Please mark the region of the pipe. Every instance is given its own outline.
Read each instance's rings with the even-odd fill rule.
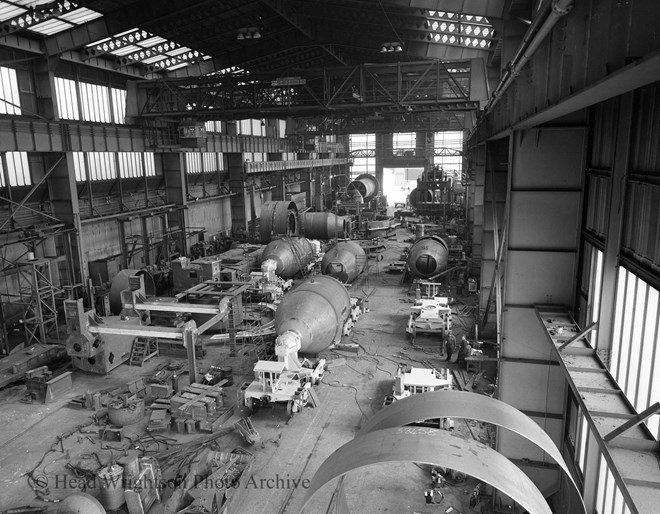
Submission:
[[[507,66],[507,70],[505,75],[498,85],[485,107],[480,117],[480,122],[488,114],[500,99],[511,84],[520,73],[522,69],[538,48],[545,38],[551,31],[562,16],[566,15],[572,8],[574,0],[552,0],[545,3],[541,8],[526,32],[524,37],[513,58]],[[549,8],[550,12],[546,14]]]

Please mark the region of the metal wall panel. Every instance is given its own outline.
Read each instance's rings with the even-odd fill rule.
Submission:
[[[580,128],[576,129],[534,129],[526,131],[518,138],[518,144],[514,152],[514,167],[522,171],[514,174],[512,181],[512,190],[581,190],[582,178],[584,166],[581,155],[584,147],[584,130]]]
[[[572,305],[573,285],[575,278],[575,252],[531,251],[521,251],[509,250],[508,255],[505,281],[506,285],[506,304],[521,305],[544,304],[551,304]],[[545,341],[538,341],[538,345],[546,345]]]
[[[580,198],[580,192],[565,192],[561,193],[541,191],[512,191],[510,200],[509,249],[541,249],[552,248],[575,249],[577,242],[578,231],[576,223]]]
[[[543,346],[538,344],[545,333],[539,322],[535,310],[530,307],[523,307],[507,306],[504,311],[503,316],[503,330],[506,335],[502,347],[501,356],[507,358],[513,358],[547,360],[555,360],[552,356],[552,349],[547,345]]]
[[[530,411],[556,413],[562,413],[564,409],[566,380],[559,366],[541,367],[535,364],[514,363],[505,361],[500,364],[500,374],[498,378],[501,399],[523,411]]]
[[[630,170],[636,173],[650,174],[656,176],[660,176],[660,150],[658,142],[660,141],[660,84],[657,83],[638,90],[635,95],[631,145]]]

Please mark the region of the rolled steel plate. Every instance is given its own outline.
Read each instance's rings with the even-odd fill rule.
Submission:
[[[487,446],[472,439],[464,439],[444,430],[419,427],[398,427],[371,432],[359,436],[342,446],[326,459],[314,476],[308,490],[300,513],[323,485],[353,470],[380,463],[414,462],[445,467],[465,473],[491,485],[506,494],[531,514],[553,514],[542,494],[526,474],[504,456]]]
[[[411,396],[393,403],[381,410],[365,423],[358,433],[358,436],[372,432],[401,426],[427,419],[447,417],[471,419],[496,425],[515,432],[536,445],[548,454],[564,471],[581,498],[580,492],[559,450],[546,432],[529,417],[514,407],[497,399],[469,392],[441,390]],[[582,503],[582,509],[586,514],[586,507]]]

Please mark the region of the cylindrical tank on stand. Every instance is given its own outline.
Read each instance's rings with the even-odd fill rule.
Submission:
[[[350,283],[363,271],[367,258],[365,251],[360,245],[352,241],[344,241],[339,243],[326,252],[321,264],[321,270],[323,274],[333,277],[343,283]]]
[[[105,509],[109,511],[113,511],[119,509],[125,502],[123,480],[123,467],[117,464],[102,468],[97,472],[97,476],[99,483],[99,495],[98,499]]]
[[[380,191],[380,186],[378,181],[374,175],[368,174],[362,174],[348,184],[347,191],[355,190],[359,192],[365,202],[378,195]]]
[[[408,201],[410,205],[414,208],[418,208],[420,203],[433,203],[433,192],[427,189],[415,188],[410,192]]]
[[[270,201],[265,203],[261,206],[260,223],[260,235],[262,244],[271,241],[272,235],[289,235],[298,234],[298,207],[296,203],[292,201]]]
[[[112,314],[119,315],[122,309],[121,300],[121,292],[124,290],[129,288],[129,278],[133,276],[143,276],[146,296],[153,296],[157,292],[153,278],[146,270],[136,269],[125,269],[117,273],[112,280],[109,296],[110,307]]]
[[[448,258],[448,247],[444,240],[435,235],[422,237],[415,242],[410,249],[407,264],[410,271],[413,277],[425,279],[443,271],[447,268]]]
[[[286,279],[293,277],[296,273],[300,272],[302,267],[306,266],[312,262],[314,258],[314,254],[312,246],[308,239],[304,237],[286,237],[271,241],[265,248],[262,255],[262,262],[268,259],[273,260],[277,265],[275,272],[280,277]]]
[[[305,236],[311,239],[321,239],[325,240],[337,237],[342,238],[348,237],[350,232],[350,223],[348,218],[327,212],[308,212],[304,213],[303,226]]]
[[[341,338],[343,326],[350,314],[351,308],[351,300],[346,288],[337,280],[328,276],[316,276],[307,280],[285,294],[277,309],[274,322],[276,332],[279,336],[288,330],[299,334],[301,339],[300,353],[319,353]]]

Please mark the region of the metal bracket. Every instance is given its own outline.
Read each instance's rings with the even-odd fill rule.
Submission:
[[[588,333],[598,327],[598,321],[592,323],[570,339],[562,344],[562,345],[558,347],[558,352],[560,352],[569,345],[585,336]]]
[[[644,422],[648,418],[654,414],[660,412],[660,402],[657,402],[646,409],[603,437],[604,442],[608,442],[632,428]]]

